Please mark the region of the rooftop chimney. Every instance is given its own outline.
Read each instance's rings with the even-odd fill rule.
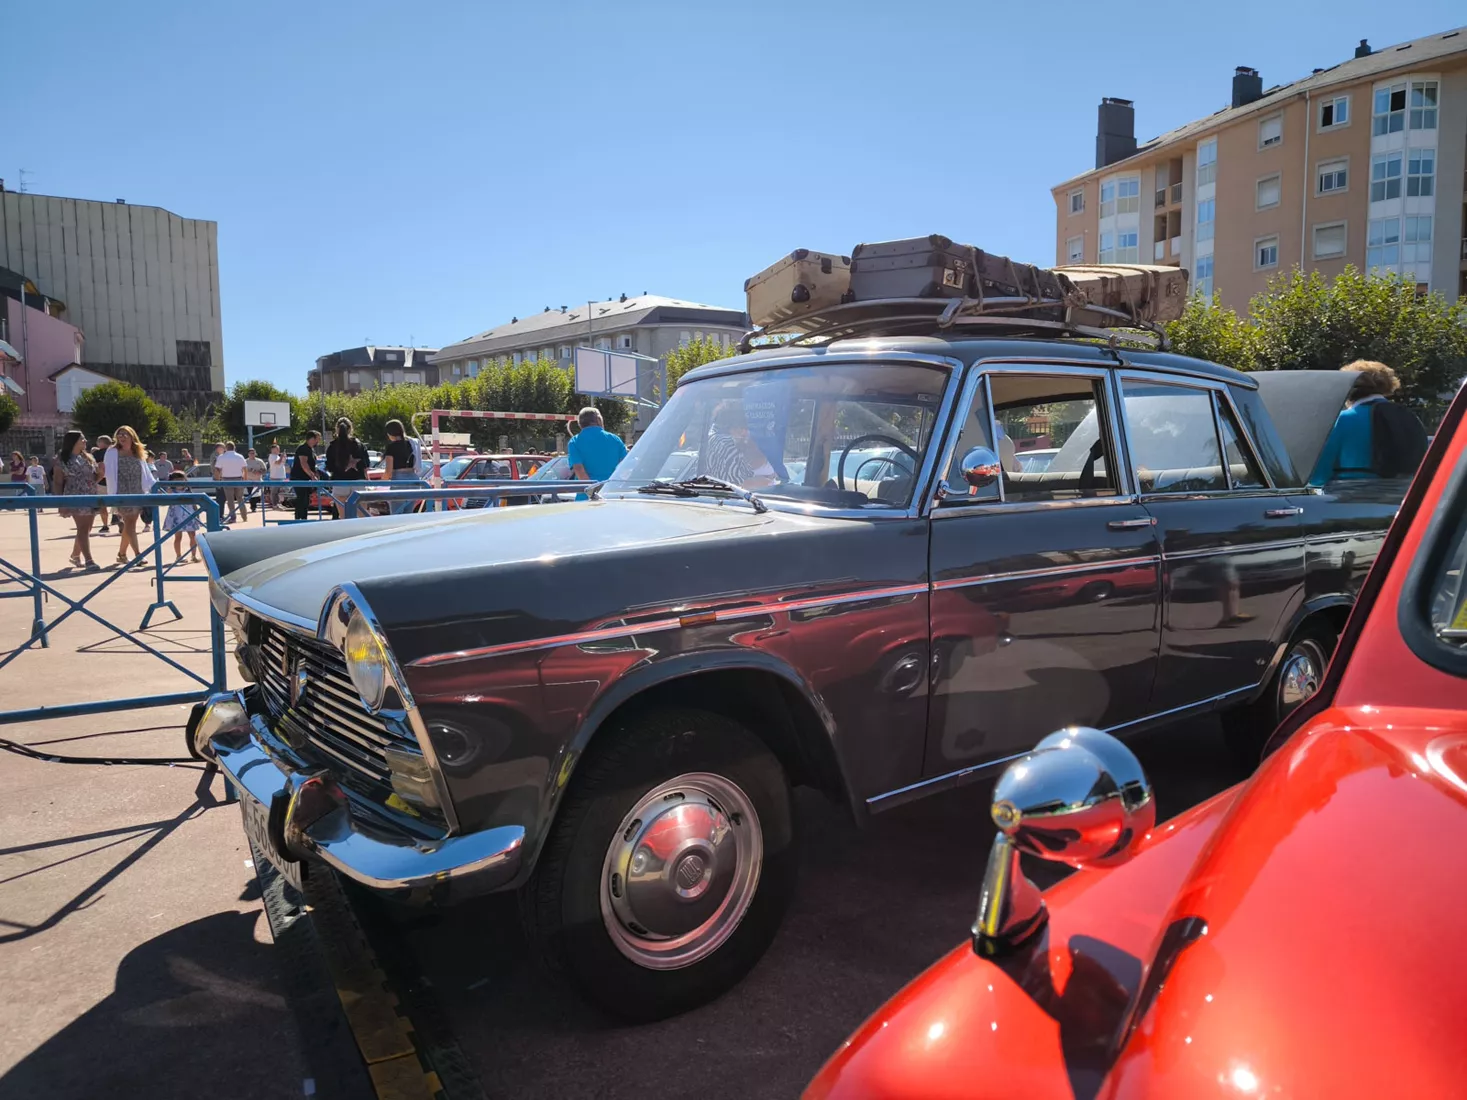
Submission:
[[[1361,38],[1359,46],[1355,49],[1354,57],[1358,59],[1369,56],[1374,52],[1369,45],[1367,39]]]
[[[1134,128],[1134,106],[1131,100],[1109,97],[1105,97],[1099,105],[1096,144],[1096,168],[1102,168],[1127,158],[1135,154],[1137,147]]]
[[[1244,66],[1240,66],[1235,69],[1232,85],[1232,107],[1237,108],[1254,102],[1263,97],[1262,79],[1257,70]]]

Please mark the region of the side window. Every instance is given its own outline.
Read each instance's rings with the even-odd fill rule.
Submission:
[[[951,465],[945,476],[947,491],[938,504],[948,508],[983,502],[994,502],[1000,499],[999,480],[1000,472],[998,455],[992,444],[990,417],[984,387],[980,384],[973,402],[959,428],[958,438]]]
[[[1264,488],[1266,483],[1248,447],[1242,440],[1241,433],[1231,411],[1226,404],[1219,402],[1219,422],[1225,451],[1228,460],[1233,488]]]
[[[1173,385],[1128,381],[1122,383],[1131,459],[1141,493],[1188,493],[1225,490],[1229,487],[1220,457],[1211,396],[1208,391]]]
[[[990,376],[990,391],[997,431],[997,452],[1001,460],[1005,500],[1025,502],[1116,496],[1115,466],[1110,451],[1102,381],[1065,375],[1004,374]]]

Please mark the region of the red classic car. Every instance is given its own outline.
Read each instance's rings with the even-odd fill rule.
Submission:
[[[1119,740],[1094,730],[1061,730],[1009,768],[994,787],[995,837],[971,938],[887,1002],[829,1061],[805,1092],[807,1100],[862,1098],[1106,1098],[1467,1096],[1467,940],[1459,931],[1467,903],[1467,573],[1467,392],[1464,388],[1453,404],[1365,583],[1318,692],[1284,720],[1250,779],[1158,827],[1150,788],[1135,758]],[[1042,894],[1022,875],[1020,852],[1083,869]]]

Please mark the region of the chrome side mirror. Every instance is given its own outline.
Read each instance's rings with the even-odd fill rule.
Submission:
[[[988,447],[977,446],[965,453],[960,463],[960,469],[963,479],[968,485],[978,489],[984,489],[996,483],[1002,475],[1002,467],[998,454]]]
[[[1070,728],[1048,735],[1030,753],[1007,768],[995,786],[991,815],[999,830],[991,848],[979,908],[973,928],[974,950],[985,956],[995,955],[1024,941],[1044,925],[1046,914],[1039,890],[1023,874],[1018,860],[1021,852],[1076,867],[1110,867],[1125,862],[1134,854],[1137,843],[1155,824],[1155,800],[1136,756],[1118,739],[1092,728]]]

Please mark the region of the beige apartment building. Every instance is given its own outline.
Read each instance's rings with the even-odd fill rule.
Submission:
[[[1349,263],[1364,269],[1401,272],[1424,289],[1456,297],[1467,292],[1467,36],[1467,27],[1375,51],[1363,39],[1353,58],[1293,83],[1265,89],[1256,70],[1240,67],[1233,77],[1231,106],[1138,146],[1134,138],[1134,106],[1129,100],[1105,99],[1100,106],[1095,168],[1051,189],[1057,208],[1057,263],[1134,262],[1185,266],[1192,274],[1192,287],[1240,311],[1273,275],[1297,266],[1333,277]]]

